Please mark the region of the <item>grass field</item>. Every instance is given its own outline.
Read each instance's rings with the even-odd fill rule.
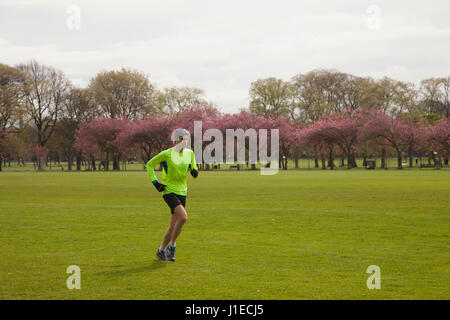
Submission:
[[[433,299],[450,299],[450,170],[393,170],[281,171],[275,176],[261,176],[258,171],[201,172],[198,180],[190,179],[187,206],[189,219],[177,243],[177,259],[175,263],[157,261],[154,255],[169,221],[169,211],[161,197],[150,184],[145,172],[0,172],[0,299]],[[66,267],[77,264],[81,269],[81,290],[67,290],[66,285]],[[366,286],[368,265],[378,265],[381,269],[381,290],[369,290]]]

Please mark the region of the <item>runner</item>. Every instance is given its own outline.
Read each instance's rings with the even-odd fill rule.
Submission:
[[[184,129],[176,129],[174,135],[174,146],[161,152],[148,161],[146,165],[148,176],[157,190],[162,193],[165,201],[168,205],[171,211],[171,217],[170,224],[165,234],[161,245],[156,254],[157,258],[161,260],[166,260],[175,261],[176,241],[181,232],[183,227],[187,220],[187,213],[185,209],[187,193],[187,186],[186,179],[188,172],[195,178],[198,176],[198,169],[193,151],[187,148],[189,142],[190,132]],[[153,168],[158,164],[162,164],[161,184],[157,179]]]

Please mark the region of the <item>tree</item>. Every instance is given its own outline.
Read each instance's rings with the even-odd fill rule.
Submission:
[[[294,96],[293,88],[290,83],[282,81],[284,80],[271,77],[266,79],[260,79],[252,83],[249,91],[250,103],[249,109],[253,113],[259,115],[263,115],[264,117],[275,118],[281,115],[289,115],[291,106],[293,102]]]
[[[0,63],[0,126],[7,127],[11,125],[19,118],[21,109],[20,110],[21,105],[22,91],[21,89],[25,82],[26,76],[24,73],[17,69]]]
[[[51,137],[55,129],[56,123],[58,119],[62,105],[67,95],[70,84],[62,72],[52,67],[42,65],[33,60],[25,64],[18,65],[17,68],[26,74],[26,84],[22,87],[24,100],[24,109],[26,113],[34,123],[37,129],[37,138],[36,145],[43,149]],[[41,158],[38,159],[38,170],[44,170],[43,162]]]
[[[19,161],[24,158],[26,154],[26,147],[24,142],[19,136],[17,131],[13,128],[6,129],[6,135],[4,135],[4,139],[0,138],[0,172],[2,168],[2,160],[6,164],[7,160],[11,166],[11,158],[17,158],[19,164],[23,164],[23,161]],[[2,130],[0,127],[0,136],[2,135]]]
[[[450,117],[450,76],[446,77],[448,78],[441,78],[441,86],[443,94],[442,94],[444,106],[445,106],[445,116],[446,118]]]
[[[153,116],[149,116],[144,119],[133,122],[128,126],[118,135],[117,140],[119,146],[121,150],[134,149],[141,154],[141,158],[146,163],[158,152],[170,146],[170,138],[172,123],[168,117]]]
[[[377,112],[374,117],[367,121],[363,128],[363,139],[374,139],[378,145],[388,148],[391,147],[397,152],[397,168],[402,169],[403,152],[412,155],[412,151],[420,145],[423,136],[422,127],[418,124],[414,124],[410,122],[393,117],[383,112]]]
[[[100,114],[93,101],[92,94],[88,89],[71,88],[64,102],[61,112],[60,118],[56,125],[54,137],[51,139],[54,146],[63,156],[67,158],[68,170],[71,171],[73,164],[73,159],[76,158],[76,167],[77,171],[81,170],[82,153],[75,148],[75,135],[81,123],[92,120],[93,119]]]
[[[361,108],[371,109],[377,107],[378,103],[376,93],[377,86],[374,79],[358,77],[335,70],[320,69],[304,74],[299,74],[292,79],[292,84],[295,89],[295,109],[304,122],[320,120],[323,116],[335,113],[340,113],[346,110],[355,110]]]
[[[439,115],[441,117],[449,117],[449,101],[450,77],[448,78],[431,78],[423,80],[421,82],[420,92],[422,97],[422,103],[424,106],[426,113]]]
[[[334,145],[337,145],[345,156],[347,156],[347,168],[350,169],[356,167],[356,151],[358,144],[362,141],[361,134],[364,124],[371,115],[371,112],[363,109],[359,110],[353,110],[349,109],[342,113],[336,113],[321,120],[306,128],[303,134],[303,140],[307,143],[317,143],[321,148],[312,152],[317,154],[318,150],[319,151],[328,150],[330,154],[329,157],[329,161],[333,167],[333,155]]]
[[[96,155],[102,158],[104,157],[104,167],[107,172],[109,169],[109,158],[111,154],[113,157],[113,170],[120,170],[119,164],[120,154],[124,151],[121,147],[117,140],[117,138],[122,131],[126,130],[126,127],[130,124],[129,120],[122,119],[98,118],[81,125],[76,134],[76,143],[75,141],[76,148],[91,158]]]
[[[8,131],[5,126],[0,126],[0,171],[2,171],[3,158],[5,154],[5,146],[7,142],[8,138]]]
[[[274,129],[279,129],[280,146],[280,157],[279,162],[282,169],[287,170],[288,159],[293,155],[292,152],[296,145],[297,132],[297,128],[294,123],[288,117],[284,116],[280,116],[275,119],[267,119],[263,120],[261,124],[259,124],[259,128]]]
[[[325,121],[318,121],[311,124],[299,131],[298,136],[298,140],[301,146],[317,159],[320,158],[322,163],[322,169],[326,169],[326,158],[329,153],[331,158],[333,150],[334,140],[333,136],[325,133],[329,128]],[[334,168],[332,160],[331,170]],[[316,166],[318,168],[318,161]]]
[[[438,152],[439,156],[443,153],[446,157],[446,161],[448,165],[448,157],[450,154],[450,118],[446,118],[436,122],[434,126],[431,129],[428,135],[428,140],[430,144],[432,151]]]
[[[342,97],[341,109],[337,112],[343,112],[346,110],[356,110],[361,108],[370,109],[377,107],[377,102],[375,94],[376,88],[376,84],[373,79],[369,78],[358,77],[351,75],[347,75],[343,83],[341,91]]]
[[[175,87],[171,88],[166,88],[160,94],[159,100],[162,105],[162,109],[165,114],[172,115],[180,112],[184,112],[190,110],[188,109],[197,108],[205,109],[215,108],[213,103],[206,100],[204,91],[198,88],[184,87]]]
[[[265,123],[271,122],[271,118],[265,118],[261,115],[257,115],[247,112],[241,112],[234,114],[225,114],[219,117],[209,119],[209,127],[211,127],[219,129],[225,139],[223,142],[223,147],[222,151],[226,161],[232,160],[233,161],[237,161],[237,169],[240,170],[242,164],[239,160],[244,156],[247,159],[256,161],[258,159],[250,159],[250,148],[253,148],[252,152],[256,153],[256,141],[251,141],[252,137],[250,137],[253,132],[248,130],[254,129],[253,133],[257,133],[256,129],[264,128]],[[232,130],[236,138],[233,138],[232,145],[227,145],[228,130]],[[251,168],[256,170],[256,163],[251,163]],[[233,149],[234,158],[231,157],[230,148],[231,146]],[[243,140],[240,140],[242,136],[243,133]],[[252,146],[249,145],[253,142]]]
[[[123,68],[119,71],[104,71],[99,73],[90,81],[89,88],[95,103],[98,107],[102,116],[115,119],[117,118],[132,119],[141,118],[148,114],[155,114],[159,112],[155,99],[155,90],[145,74],[132,70]]]
[[[292,84],[294,92],[294,103],[290,109],[291,117],[296,121],[304,123],[318,121],[326,114],[330,112],[325,95],[322,90],[323,88],[320,84],[320,76],[319,71],[312,71],[306,74],[300,74],[292,78]]]

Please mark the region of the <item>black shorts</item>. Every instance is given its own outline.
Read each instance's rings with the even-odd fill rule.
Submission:
[[[186,201],[186,196],[180,195],[174,193],[170,193],[168,194],[163,195],[163,197],[166,203],[167,203],[171,210],[171,214],[173,214],[176,207],[181,204],[185,209]]]

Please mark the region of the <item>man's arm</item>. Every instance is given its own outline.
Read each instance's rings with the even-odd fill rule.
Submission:
[[[194,152],[192,150],[191,155],[191,161],[190,166],[191,170],[190,171],[191,175],[195,178],[197,178],[198,174],[198,168],[197,166]]]
[[[154,167],[160,163],[166,160],[166,152],[162,151],[147,162],[146,166],[147,170],[147,173],[150,180],[158,191],[163,191],[165,187],[165,185],[159,183],[155,174]]]

